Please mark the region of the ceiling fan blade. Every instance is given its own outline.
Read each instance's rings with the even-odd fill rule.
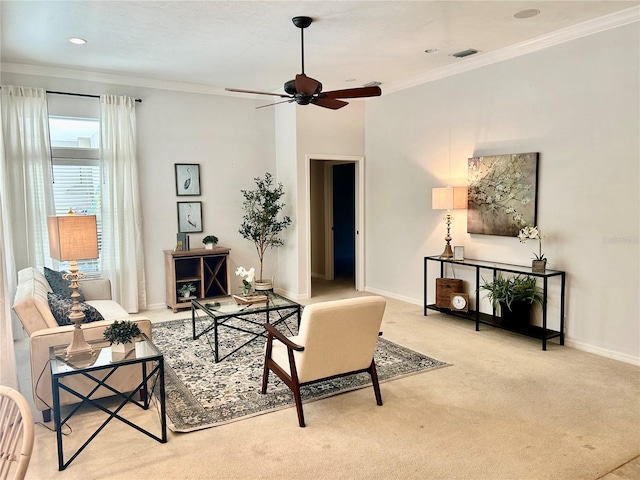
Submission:
[[[380,96],[382,92],[379,86],[373,86],[369,87],[364,87],[347,89],[330,91],[321,93],[321,96],[328,98],[356,98],[365,97]]]
[[[226,91],[255,94],[265,95],[278,96],[282,98],[292,98],[288,95],[280,94],[279,93],[267,92],[255,91],[251,90],[239,89],[229,88],[225,88]]]
[[[260,106],[256,107],[256,109],[258,109],[273,106],[279,104],[285,103],[289,103],[293,102],[294,99],[291,98],[291,99],[281,101],[273,103]]]
[[[331,109],[335,110],[343,107],[349,104],[343,101],[335,99],[319,97],[315,97],[310,102],[314,104],[322,107]]]
[[[297,74],[295,80],[295,87],[297,92],[305,95],[310,96],[316,93],[319,93],[318,89],[322,86],[320,82],[310,77],[308,77],[304,74]]]

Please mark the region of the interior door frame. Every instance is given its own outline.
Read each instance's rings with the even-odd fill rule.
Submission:
[[[317,154],[305,154],[305,186],[306,190],[305,199],[307,251],[306,266],[307,275],[305,281],[307,291],[312,298],[311,281],[311,181],[310,175],[311,161],[324,161],[342,163],[355,163],[355,235],[356,241],[355,250],[355,289],[361,292],[364,288],[364,276],[365,272],[364,263],[365,254],[364,243],[364,156]],[[331,242],[331,248],[333,251],[333,242]]]

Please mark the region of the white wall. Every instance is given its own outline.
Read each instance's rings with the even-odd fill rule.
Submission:
[[[178,92],[158,89],[112,85],[56,78],[4,73],[1,83],[40,87],[53,90],[93,94],[126,94],[143,100],[136,108],[138,136],[139,171],[142,211],[148,308],[165,306],[165,280],[163,251],[172,249],[177,239],[177,201],[202,201],[204,232],[190,235],[191,248],[202,248],[201,239],[209,233],[219,237],[219,245],[231,248],[230,261],[232,291],[238,291],[240,283],[233,273],[237,266],[259,266],[253,244],[241,237],[238,232],[242,217],[242,196],[239,189],[251,189],[255,185],[253,179],[269,171],[275,174],[275,135],[274,112],[264,109],[256,110],[257,101],[229,97]],[[175,193],[174,163],[199,163],[201,171],[201,197],[177,197]],[[277,264],[277,256],[267,256],[265,270],[274,272]],[[56,102],[73,101],[73,97],[56,96]]]
[[[566,332],[568,345],[640,364],[639,255],[639,166],[640,160],[639,123],[640,34],[636,23],[375,99],[367,104],[366,119],[367,191],[367,288],[400,296],[422,305],[422,272],[424,255],[438,255],[443,249],[445,228],[441,212],[431,210],[430,192],[433,187],[464,183],[469,156],[524,152],[540,152],[538,186],[538,224],[547,236],[542,249],[549,259],[549,268],[567,271]],[[519,243],[516,238],[467,234],[465,213],[454,211],[453,245],[464,245],[466,257],[528,265],[536,245]]]

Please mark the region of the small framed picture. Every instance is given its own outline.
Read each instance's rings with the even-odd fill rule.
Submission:
[[[202,202],[177,202],[178,224],[178,232],[182,233],[203,232],[202,219]]]
[[[200,164],[175,164],[175,165],[176,196],[197,196],[201,194],[200,185]]]
[[[454,251],[453,260],[458,261],[463,261],[464,259],[464,246],[455,246],[453,247]]]

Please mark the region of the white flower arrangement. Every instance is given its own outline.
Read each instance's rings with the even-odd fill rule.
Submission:
[[[546,260],[542,251],[542,241],[543,237],[538,227],[536,226],[526,226],[520,230],[517,236],[521,243],[526,243],[526,239],[537,239],[539,242],[539,253],[537,254],[533,252],[536,260],[542,261],[546,261]]]
[[[255,278],[255,269],[252,267],[248,270],[241,266],[236,269],[235,274],[242,277],[243,286],[245,290],[250,289],[253,282]]]

